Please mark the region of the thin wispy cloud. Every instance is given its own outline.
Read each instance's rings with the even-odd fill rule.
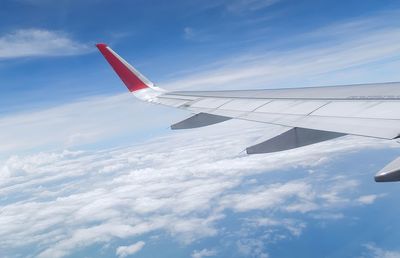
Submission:
[[[208,2],[202,1],[193,1],[191,8],[196,12],[199,10],[208,10],[217,8],[221,8],[223,10],[235,15],[247,14],[256,11],[264,9],[274,5],[282,1],[283,0],[217,0]],[[198,8],[194,8],[195,5]]]
[[[217,255],[217,251],[213,250],[205,249],[201,249],[203,250],[194,250],[192,253],[191,257],[194,258],[202,258],[215,256]]]
[[[100,143],[103,140],[108,141],[119,137],[130,136],[128,140],[133,136],[145,133],[149,134],[160,128],[168,128],[169,124],[186,115],[178,111],[174,112],[170,112],[170,110],[160,110],[160,107],[138,102],[129,94],[122,94],[120,95],[95,97],[43,110],[30,113],[20,113],[0,118],[0,140],[2,143],[0,147],[0,157],[23,151],[67,148],[71,148],[84,145]],[[154,119],[163,112],[162,116]],[[29,134],[25,133],[29,130]]]
[[[188,40],[194,39],[192,38],[194,37],[196,33],[195,33],[193,28],[189,27],[185,27],[184,30],[184,38]]]
[[[237,241],[237,245],[238,253],[244,256],[245,257],[254,257],[265,258],[269,258],[269,254],[263,249],[265,249],[265,245],[262,240],[254,238],[249,238],[251,239],[241,239]]]
[[[400,251],[388,250],[379,247],[375,244],[373,243],[369,243],[364,245],[367,250],[366,254],[361,258],[399,258],[400,256]]]
[[[183,36],[185,40],[190,41],[197,42],[197,43],[201,42],[205,42],[213,40],[215,37],[216,36],[211,33],[206,32],[208,31],[203,31],[196,29],[192,27],[185,27],[183,30]]]
[[[236,13],[238,13],[250,11],[256,11],[273,5],[281,1],[282,0],[236,0],[232,1],[229,1],[229,4],[227,4],[227,10]]]
[[[398,73],[388,73],[387,71],[400,70],[400,48],[398,44],[400,37],[400,32],[398,28],[397,13],[386,13],[378,17],[384,17],[389,22],[385,24],[376,22],[377,17],[362,18],[331,25],[283,40],[277,44],[297,46],[286,50],[269,49],[261,47],[247,50],[240,53],[235,53],[235,56],[218,60],[208,66],[203,67],[194,73],[189,70],[186,75],[179,74],[176,78],[167,83],[167,87],[176,88],[209,89],[222,88],[227,87],[239,89],[247,88],[290,87],[317,85],[356,83],[382,81],[380,70],[386,70],[385,74],[390,74],[390,77],[382,79],[386,81],[399,80]]]
[[[92,46],[78,42],[73,39],[64,32],[41,29],[21,29],[0,36],[0,59],[5,59],[26,57],[45,56],[54,56],[77,55],[87,53],[92,51]]]

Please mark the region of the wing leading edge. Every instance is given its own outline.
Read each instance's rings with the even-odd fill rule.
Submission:
[[[105,44],[96,44],[97,47],[129,90],[137,97],[142,100],[154,103],[187,110],[193,113],[193,116],[171,126],[172,129],[184,129],[201,127],[223,122],[230,119],[239,119],[287,127],[286,131],[277,136],[247,148],[247,154],[266,153],[296,148],[336,138],[347,134],[386,139],[394,139],[400,136],[400,107],[400,83],[390,83],[304,88],[259,90],[213,91],[167,91],[156,86]],[[377,174],[375,181],[399,181],[400,162],[394,163],[399,169],[393,169],[393,164],[387,169],[379,173],[385,175],[385,180]],[[396,171],[395,176],[389,171]]]

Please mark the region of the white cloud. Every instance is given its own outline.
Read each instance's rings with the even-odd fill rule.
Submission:
[[[0,36],[0,59],[4,59],[37,56],[59,56],[83,54],[92,51],[92,47],[75,41],[65,33],[57,31],[51,31],[43,29],[22,29]]]
[[[138,242],[129,246],[122,246],[118,247],[116,251],[116,255],[121,258],[129,256],[134,254],[138,252],[145,246],[145,242],[141,241]]]
[[[385,195],[370,194],[372,195],[367,195],[361,196],[356,200],[361,204],[368,205],[373,203],[379,198],[384,196]]]
[[[268,209],[272,208],[281,207],[288,208],[285,202],[294,198],[301,199],[300,203],[296,202],[296,204],[300,204],[300,206],[303,201],[307,202],[312,201],[313,197],[310,187],[307,183],[303,182],[290,182],[292,183],[279,184],[275,184],[264,187],[257,188],[252,191],[245,194],[242,193],[229,195],[222,200],[222,204],[232,208],[237,211],[242,212],[257,209]]]
[[[374,244],[373,243],[369,243],[364,245],[368,251],[368,254],[364,257],[377,258],[400,258],[400,251],[396,251],[386,250],[378,247]]]
[[[191,255],[192,258],[201,258],[215,256],[217,255],[217,251],[208,249],[204,248],[206,249],[198,250],[194,250]]]

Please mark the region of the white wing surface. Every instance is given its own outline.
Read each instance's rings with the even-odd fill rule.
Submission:
[[[159,96],[153,101],[167,105],[171,105],[197,113],[205,113],[238,119],[246,120],[279,125],[329,131],[377,138],[392,139],[397,138],[400,134],[400,87],[400,83],[391,83],[387,84],[377,84],[350,86],[324,87],[293,89],[242,91],[194,92],[170,92]]]

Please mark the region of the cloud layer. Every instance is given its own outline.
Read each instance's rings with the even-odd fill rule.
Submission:
[[[358,181],[341,173],[332,176],[329,171],[323,169],[309,175],[307,171],[330,163],[330,157],[343,152],[369,147],[383,147],[387,145],[381,141],[347,138],[297,150],[269,155],[242,156],[241,150],[265,132],[264,128],[232,121],[222,126],[187,132],[156,139],[146,144],[115,149],[107,149],[95,151],[73,151],[53,152],[24,156],[13,156],[0,166],[1,182],[0,247],[1,253],[14,254],[27,249],[40,257],[61,257],[94,245],[104,246],[116,239],[139,238],[149,234],[166,234],[182,244],[188,245],[199,239],[222,234],[217,224],[231,212],[239,214],[251,211],[267,211],[267,216],[255,216],[244,222],[245,228],[257,227],[279,228],[289,236],[299,236],[306,225],[292,216],[296,214],[306,214],[313,216],[340,211],[348,206],[372,204],[374,199],[357,194]],[[297,169],[302,177],[291,176],[289,180],[276,177],[278,172],[288,168]],[[136,244],[133,248],[126,246],[115,250],[120,256],[140,249]],[[243,251],[254,243],[244,237],[239,249]],[[259,175],[269,175],[270,179],[265,182],[258,179]],[[275,241],[276,235],[272,233],[268,236],[269,241]]]

